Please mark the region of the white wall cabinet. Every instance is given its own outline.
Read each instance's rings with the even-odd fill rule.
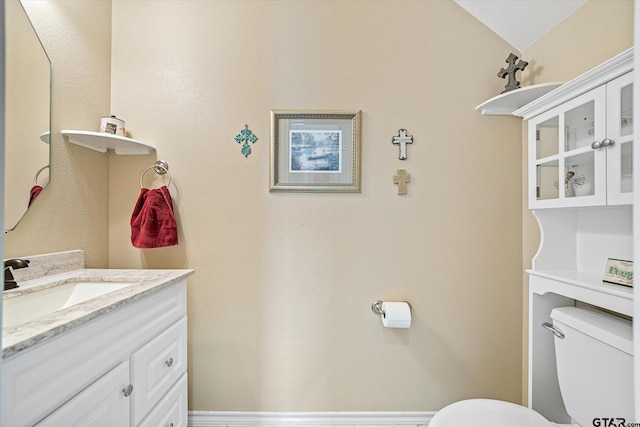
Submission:
[[[530,119],[528,133],[530,166],[529,171],[529,208],[534,209],[557,207],[596,206],[622,204],[632,204],[632,72],[620,76]]]
[[[602,278],[608,258],[633,260],[633,193],[632,182],[633,120],[632,116],[633,56],[630,49],[514,112],[528,121],[528,171],[529,207],[540,225],[541,241],[529,272],[529,365],[528,370],[529,406],[556,423],[569,423],[557,381],[553,335],[541,327],[542,322],[551,322],[550,313],[553,308],[586,303],[627,316],[633,316],[633,288],[603,282]]]
[[[186,279],[78,327],[65,334],[6,359],[3,364],[2,410],[2,425],[15,427],[26,426],[146,426],[187,427],[187,348]]]

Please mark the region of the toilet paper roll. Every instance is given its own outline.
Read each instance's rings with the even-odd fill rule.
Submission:
[[[382,309],[383,313],[381,317],[383,326],[390,328],[409,328],[411,324],[411,309],[408,303],[404,302],[382,302]]]

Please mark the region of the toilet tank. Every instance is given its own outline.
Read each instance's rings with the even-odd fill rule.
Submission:
[[[552,310],[551,315],[554,327],[564,334],[564,338],[554,337],[558,379],[562,397],[569,415],[582,426],[607,425],[602,423],[602,418],[625,419],[624,423],[617,419],[615,426],[637,421],[633,415],[633,357],[632,322],[597,310],[574,307],[563,307]]]

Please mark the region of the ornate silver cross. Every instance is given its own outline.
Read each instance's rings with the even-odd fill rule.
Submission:
[[[407,157],[406,144],[413,144],[413,138],[411,135],[407,135],[407,129],[399,129],[399,135],[392,137],[392,143],[399,146],[399,159],[404,161]]]

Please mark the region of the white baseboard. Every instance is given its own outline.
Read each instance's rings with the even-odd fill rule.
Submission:
[[[190,411],[188,427],[305,427],[309,426],[320,427],[332,427],[336,426],[351,427],[427,427],[435,412],[239,412],[217,411]]]

